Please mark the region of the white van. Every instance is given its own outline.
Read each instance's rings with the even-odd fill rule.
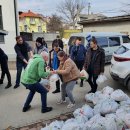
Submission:
[[[105,51],[105,57],[106,55],[105,60],[106,62],[110,62],[112,57],[113,52],[122,44],[125,43],[130,43],[130,39],[128,35],[126,34],[119,33],[109,32],[84,32],[82,33],[75,33],[71,34],[68,44],[69,46],[72,45],[72,41],[77,37],[81,37],[82,41],[82,45],[83,43],[84,45],[87,49],[88,43],[88,42],[91,38],[93,36],[97,39],[98,45],[102,47]]]

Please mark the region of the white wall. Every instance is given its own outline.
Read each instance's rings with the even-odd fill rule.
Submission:
[[[93,24],[89,25],[84,25],[83,32],[89,32],[93,31],[100,32],[128,32],[129,36],[130,34],[130,21],[127,21],[123,22],[118,22],[114,23],[116,22],[112,23],[113,22],[109,23],[110,22],[106,23]]]
[[[11,59],[16,57],[15,56],[14,46],[16,42],[15,41],[16,34],[15,19],[14,4],[14,0],[0,0],[0,4],[2,7],[3,24],[3,29],[7,31],[8,31],[8,35],[5,35],[5,42],[4,44],[0,44],[0,46]]]

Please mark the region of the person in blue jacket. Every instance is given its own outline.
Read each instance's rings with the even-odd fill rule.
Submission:
[[[50,58],[49,62],[49,66],[51,69],[52,70],[57,70],[59,67],[60,62],[57,55],[59,51],[63,51],[62,50],[59,46],[59,44],[55,41],[53,44],[53,49],[48,53],[50,54],[49,58]],[[52,92],[53,94],[61,92],[60,91],[60,80],[59,80],[57,81],[56,82],[56,90],[55,90]],[[62,81],[62,79],[61,75],[59,75],[61,79]]]
[[[86,50],[83,44],[82,45],[82,41],[81,37],[77,37],[75,43],[76,44],[72,47],[71,54],[71,58],[75,63],[80,71],[84,68],[83,67],[85,59],[86,54]],[[83,87],[83,79],[81,79],[80,86],[81,87]]]

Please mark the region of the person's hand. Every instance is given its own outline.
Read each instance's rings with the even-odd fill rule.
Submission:
[[[50,67],[48,66],[45,68],[48,70],[50,70]]]
[[[80,76],[83,77],[85,75],[82,73],[80,73]]]
[[[50,75],[54,74],[53,71],[50,71]]]
[[[85,70],[84,66],[82,69],[83,70]]]
[[[57,74],[57,70],[53,70],[53,74]]]

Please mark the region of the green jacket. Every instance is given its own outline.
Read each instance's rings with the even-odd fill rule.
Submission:
[[[45,72],[44,67],[45,69],[45,62],[42,57],[42,56],[37,54],[35,55],[34,55],[33,59],[29,61],[29,63],[26,68],[24,72],[22,74],[21,78],[21,82],[25,84],[33,84],[37,82],[42,78],[46,78],[50,73],[51,72]]]

